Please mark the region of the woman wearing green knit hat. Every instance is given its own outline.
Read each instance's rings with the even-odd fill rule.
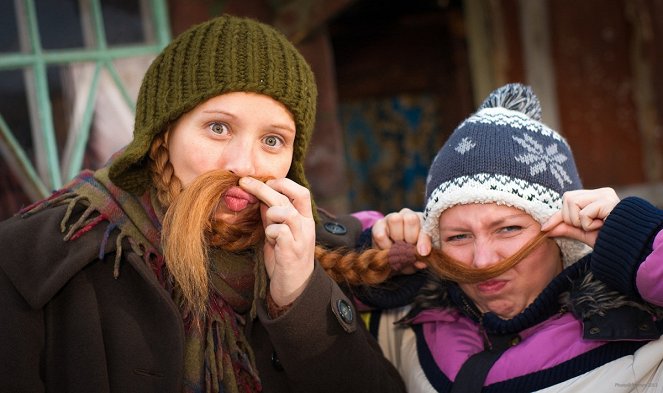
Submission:
[[[104,392],[374,392],[405,391],[399,376],[367,332],[351,302],[316,259],[316,241],[329,240],[329,246],[353,244],[362,227],[350,218],[339,235],[337,223],[326,238],[304,174],[303,160],[313,128],[317,95],[314,76],[305,60],[289,41],[273,28],[249,19],[223,16],[193,27],[176,38],[152,63],[143,80],[138,97],[133,140],[99,171],[86,171],[45,200],[28,207],[0,225],[0,306],[4,313],[0,329],[0,385],[3,391]]]

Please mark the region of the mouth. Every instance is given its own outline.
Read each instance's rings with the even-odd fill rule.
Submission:
[[[235,212],[239,212],[245,209],[250,204],[255,204],[258,200],[252,195],[248,193],[239,187],[235,186],[230,188],[222,197],[226,206],[230,211]]]
[[[477,289],[482,293],[487,294],[496,293],[503,289],[506,285],[508,281],[500,280],[489,280],[476,284]]]

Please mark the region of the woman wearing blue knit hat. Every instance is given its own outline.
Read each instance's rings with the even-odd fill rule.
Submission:
[[[420,214],[407,209],[389,215],[373,224],[373,246],[400,255],[397,267],[429,267],[401,283],[402,292],[419,291],[413,303],[383,310],[375,331],[379,341],[404,378],[409,392],[625,392],[654,390],[663,386],[663,212],[640,198],[630,197],[620,200],[612,189],[583,190],[569,145],[561,135],[540,122],[540,103],[529,87],[513,83],[495,90],[474,114],[460,124],[436,156],[427,178],[425,210]],[[400,306],[404,298],[378,289],[360,294],[365,303],[376,308]]]

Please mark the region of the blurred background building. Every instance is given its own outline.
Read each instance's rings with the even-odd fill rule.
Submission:
[[[248,16],[276,26],[296,44],[314,68],[319,88],[318,118],[306,169],[317,204],[336,214],[370,208],[386,212],[406,207],[422,209],[426,168],[454,127],[472,112],[489,92],[508,81],[531,84],[543,105],[543,121],[566,136],[573,149],[585,187],[613,186],[622,195],[641,195],[663,207],[663,0],[56,0],[7,0],[0,3],[0,218],[4,218],[67,182],[81,168],[97,168],[132,137],[133,107],[142,76],[152,57],[174,36],[192,25],[222,13]]]

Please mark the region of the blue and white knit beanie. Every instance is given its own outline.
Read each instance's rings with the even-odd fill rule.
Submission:
[[[423,217],[423,230],[431,236],[436,247],[440,247],[439,226],[439,216],[445,210],[459,204],[494,203],[516,207],[531,215],[538,223],[543,223],[562,207],[562,196],[564,192],[583,188],[568,142],[560,134],[540,122],[541,116],[540,102],[529,86],[514,83],[498,88],[489,95],[476,112],[457,127],[436,156],[430,168],[426,183],[426,205]],[[582,243],[575,240],[556,238],[562,252],[565,267],[572,264],[590,250]]]

